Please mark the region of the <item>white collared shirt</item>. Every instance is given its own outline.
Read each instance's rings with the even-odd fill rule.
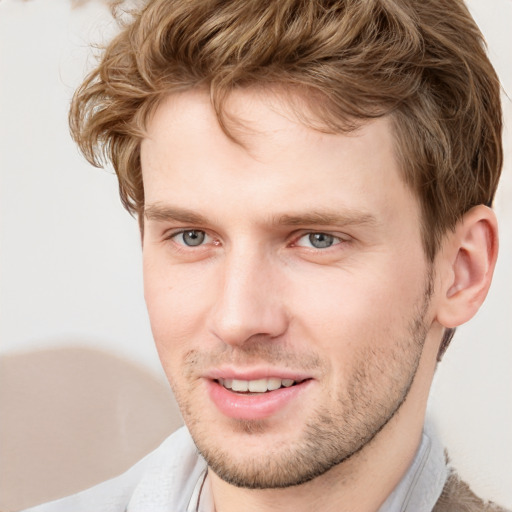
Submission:
[[[29,509],[26,512],[215,512],[206,463],[198,453],[187,429],[183,427],[166,439],[162,445],[122,475],[75,495]],[[431,426],[424,429],[421,443],[411,465],[403,478],[377,512],[431,512],[441,493],[448,474],[443,449]]]

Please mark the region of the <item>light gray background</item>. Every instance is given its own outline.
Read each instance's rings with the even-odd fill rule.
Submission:
[[[86,345],[116,354],[150,369],[159,378],[164,378],[154,349],[142,295],[140,247],[136,222],[122,209],[117,194],[117,183],[112,173],[91,168],[79,155],[67,131],[67,110],[72,91],[93,63],[89,43],[103,41],[116,30],[106,7],[95,0],[73,10],[67,0],[0,0],[0,354],[57,346]],[[430,407],[456,467],[477,493],[512,508],[512,271],[512,162],[511,147],[512,107],[510,99],[503,98],[508,127],[505,132],[506,164],[495,208],[501,225],[501,252],[494,283],[486,303],[474,320],[459,330],[436,375]],[[512,0],[473,0],[468,3],[488,41],[490,53],[508,95],[512,98]]]

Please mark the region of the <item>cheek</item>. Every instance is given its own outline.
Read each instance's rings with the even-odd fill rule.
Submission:
[[[300,286],[294,286],[289,295],[294,301],[294,320],[302,329],[307,331],[308,337],[316,340],[326,351],[350,353],[353,346],[375,343],[385,344],[394,342],[396,337],[407,332],[411,320],[417,312],[423,296],[424,283],[423,272],[416,269],[401,266],[398,272],[390,266],[373,269],[369,265],[364,269],[338,270],[334,273],[310,279],[303,279]]]
[[[208,293],[209,288],[205,274],[201,272],[187,272],[184,268],[168,266],[163,267],[155,265],[149,258],[144,258],[144,293],[153,335],[159,354],[172,350],[176,354],[190,348],[190,342],[197,337],[197,333],[202,329],[202,321],[205,317],[205,311],[206,305],[209,300]]]

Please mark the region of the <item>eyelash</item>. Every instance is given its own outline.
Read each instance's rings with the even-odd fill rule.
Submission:
[[[330,249],[344,243],[348,243],[348,240],[339,236],[323,231],[310,231],[306,232],[301,232],[299,236],[295,236],[289,247],[301,247],[307,250],[318,252],[326,252]],[[204,233],[205,239],[209,238],[213,240],[213,244],[217,246],[221,243],[216,239],[215,239],[204,230],[200,229],[189,228],[187,229],[183,229],[169,233],[165,238],[165,240],[172,240],[180,251],[196,250],[205,246],[206,244],[202,241],[196,246],[178,242],[175,240],[178,236],[193,232]],[[311,237],[317,235],[322,235],[333,240],[332,244],[325,247],[316,247],[309,245],[301,245],[299,242],[308,236],[312,245]]]
[[[184,251],[191,249],[195,249],[199,248],[204,247],[205,243],[201,243],[196,246],[188,245],[184,243],[180,243],[175,240],[178,236],[193,232],[202,233],[205,235],[205,239],[210,238],[213,240],[213,245],[220,245],[220,242],[212,237],[204,230],[200,229],[188,228],[175,231],[169,233],[165,236],[165,240],[173,241],[179,250]]]
[[[297,238],[296,238],[292,245],[293,246],[303,247],[307,249],[318,251],[325,252],[330,249],[347,241],[339,236],[327,232],[319,231],[312,231],[310,232],[303,233]],[[333,243],[325,247],[314,247],[312,239],[315,236],[324,236],[329,239],[332,239]],[[299,244],[300,241],[307,237],[312,245],[303,245]],[[316,240],[321,243],[321,240]]]

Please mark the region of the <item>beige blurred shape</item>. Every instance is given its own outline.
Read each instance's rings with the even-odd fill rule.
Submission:
[[[56,348],[48,350],[4,355],[0,358],[0,511],[7,512],[15,511],[73,493],[120,474],[153,449],[183,422],[170,388],[143,368],[107,353],[87,348]]]

